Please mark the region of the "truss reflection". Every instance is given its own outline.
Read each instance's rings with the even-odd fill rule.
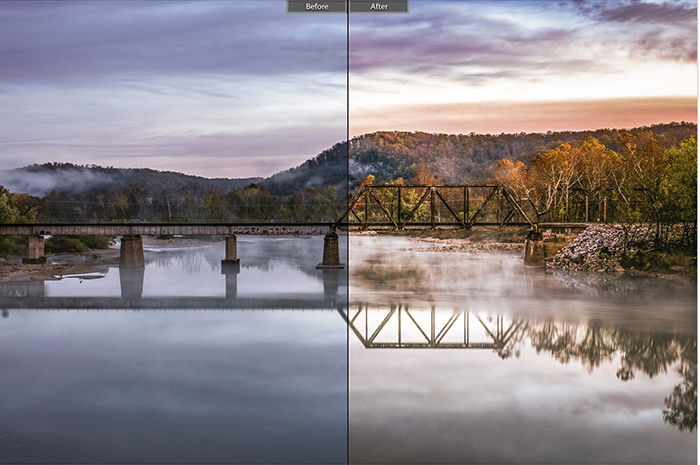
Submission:
[[[350,328],[365,348],[401,349],[489,349],[500,351],[506,349],[523,326],[523,322],[509,320],[501,315],[485,317],[466,310],[454,310],[450,312],[437,311],[434,306],[430,309],[412,309],[405,305],[393,305],[388,308],[373,308],[363,304],[351,306],[348,321]]]

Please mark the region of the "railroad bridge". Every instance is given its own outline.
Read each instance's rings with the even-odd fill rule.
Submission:
[[[588,226],[589,222],[569,223],[536,223],[534,212],[528,212],[528,204],[514,198],[505,187],[496,185],[443,185],[433,186],[411,185],[365,185],[348,202],[345,210],[335,222],[303,223],[141,223],[24,223],[0,224],[0,235],[22,235],[27,237],[26,253],[23,261],[27,263],[45,263],[44,237],[54,235],[100,235],[121,237],[120,267],[140,267],[144,265],[142,236],[158,236],[201,235],[222,236],[226,238],[225,255],[222,260],[222,272],[237,273],[239,268],[236,237],[240,235],[324,235],[324,247],[319,269],[343,268],[340,258],[337,231],[370,230],[377,231],[435,229],[470,229],[476,227],[520,226],[530,228],[530,233],[526,242],[525,264],[542,265],[544,260],[544,248],[539,231],[544,228],[579,230]]]

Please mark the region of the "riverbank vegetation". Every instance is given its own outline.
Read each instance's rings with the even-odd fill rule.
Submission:
[[[42,204],[42,199],[21,193],[12,193],[0,185],[0,222],[7,223],[31,223],[36,221]],[[52,253],[67,253],[74,252],[78,253],[93,249],[107,249],[114,243],[114,237],[93,235],[81,235],[79,236],[52,236],[45,241],[45,251]],[[26,246],[26,238],[22,236],[5,235],[0,237],[0,256],[17,255],[22,254]]]
[[[570,269],[598,271],[628,269],[663,272],[676,271],[694,275],[696,267],[697,229],[697,142],[693,136],[675,146],[664,148],[651,132],[637,135],[620,134],[622,150],[613,151],[591,136],[577,145],[564,144],[540,154],[529,163],[502,159],[493,166],[493,181],[509,188],[515,197],[527,203],[540,221],[576,221],[613,223],[615,225],[591,230],[581,236],[554,259],[552,265]]]

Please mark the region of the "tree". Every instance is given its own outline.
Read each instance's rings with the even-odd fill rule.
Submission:
[[[697,142],[695,138],[691,138],[681,143],[677,148],[672,148],[665,151],[664,156],[666,164],[664,175],[661,182],[661,189],[666,207],[665,212],[672,216],[671,220],[695,223],[697,215]]]
[[[23,222],[27,220],[27,218],[22,216],[21,212],[19,210],[12,202],[12,195],[4,186],[0,186],[0,222],[5,223]]]
[[[440,184],[440,182],[437,178],[433,173],[429,165],[425,163],[415,164],[412,168],[413,175],[412,182],[413,184],[422,185],[428,185],[430,186]]]
[[[226,203],[226,199],[224,195],[220,193],[218,188],[214,186],[205,194],[202,200],[204,219],[208,221],[226,221],[228,218],[228,211]]]

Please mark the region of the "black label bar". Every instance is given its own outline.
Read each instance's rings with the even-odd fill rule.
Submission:
[[[381,1],[359,0],[350,0],[350,13],[408,13],[408,0],[387,0]]]
[[[290,13],[346,13],[346,0],[324,0],[326,1],[319,0],[315,1],[305,0],[288,0],[287,7],[287,11]]]
[[[346,8],[349,3],[350,13],[408,13],[408,0],[385,0],[381,1],[363,0],[318,0],[314,1],[306,0],[287,0],[287,11],[290,13],[346,13]]]

